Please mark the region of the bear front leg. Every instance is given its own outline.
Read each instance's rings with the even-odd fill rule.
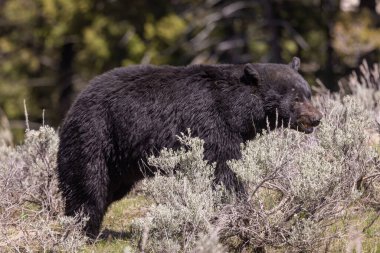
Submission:
[[[86,236],[92,239],[96,238],[99,235],[101,226],[105,212],[106,208],[99,205],[99,203],[86,203],[83,207],[83,212],[88,218],[88,220],[84,228],[84,233],[85,231]]]
[[[94,198],[90,198],[86,201],[82,201],[84,202],[78,206],[76,202],[74,207],[73,205],[73,201],[69,200],[66,200],[65,215],[73,217],[79,215],[80,215],[79,219],[87,218],[88,219],[85,224],[83,230],[86,236],[93,239],[97,237],[99,233],[103,217],[105,212],[105,208],[104,208],[95,201],[94,202]]]
[[[242,182],[238,178],[236,174],[231,170],[227,164],[227,160],[238,159],[241,157],[240,148],[240,143],[243,141],[238,138],[234,139],[228,138],[212,138],[213,142],[212,142],[206,138],[205,141],[205,154],[204,152],[205,159],[211,163],[216,162],[215,174],[215,184],[223,184],[228,190],[233,191],[239,195],[244,196],[245,190]]]
[[[216,163],[215,174],[215,183],[218,184],[222,184],[229,190],[234,192],[243,197],[246,192],[243,183],[238,178],[235,172],[232,171],[227,164],[226,161],[222,161],[224,162],[218,162]]]

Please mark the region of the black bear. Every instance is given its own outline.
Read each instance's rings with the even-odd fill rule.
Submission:
[[[211,65],[198,65],[182,67],[162,66],[138,66],[114,69],[93,79],[90,84],[79,96],[70,109],[60,130],[60,142],[58,156],[58,172],[59,186],[64,198],[66,214],[72,216],[81,211],[89,217],[85,230],[88,236],[93,237],[98,234],[103,217],[109,205],[129,192],[135,183],[144,177],[139,166],[149,154],[155,154],[164,147],[175,148],[179,146],[177,135],[189,128],[194,136],[202,138],[205,142],[205,159],[210,162],[216,162],[215,180],[224,184],[231,190],[239,189],[239,183],[234,174],[227,166],[226,161],[240,158],[240,144],[252,138],[263,129],[276,127],[276,122],[307,133],[313,132],[313,127],[318,125],[322,115],[310,102],[311,92],[307,83],[298,72],[300,61],[296,56],[289,65],[279,64]]]

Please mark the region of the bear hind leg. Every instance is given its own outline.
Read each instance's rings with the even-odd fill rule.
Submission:
[[[95,238],[98,236],[103,218],[108,206],[108,187],[109,181],[105,164],[103,159],[94,159],[93,162],[87,163],[85,168],[78,169],[77,171],[81,171],[86,173],[74,174],[76,175],[70,174],[70,177],[64,176],[65,181],[61,182],[63,186],[63,196],[65,200],[65,215],[70,216],[82,215],[85,217],[78,217],[79,219],[88,218],[84,228],[84,231],[87,236],[91,238]]]

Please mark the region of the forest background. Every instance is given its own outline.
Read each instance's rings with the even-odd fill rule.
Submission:
[[[23,100],[27,104],[30,126],[37,129],[43,122],[55,127],[59,125],[77,93],[81,91],[94,76],[115,67],[136,64],[168,64],[172,65],[263,62],[287,63],[294,55],[302,59],[301,72],[313,87],[320,81],[333,92],[339,89],[338,80],[355,70],[365,58],[370,64],[380,62],[380,0],[270,0],[169,0],[144,1],[140,0],[0,0],[0,121],[3,128],[11,128],[12,134],[7,138],[17,144],[22,139],[25,127]]]

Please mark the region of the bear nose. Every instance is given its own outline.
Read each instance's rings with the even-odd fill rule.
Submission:
[[[318,126],[320,122],[320,121],[322,118],[322,114],[319,112],[317,113],[310,118],[311,124],[314,126]]]
[[[317,119],[313,119],[312,118],[311,123],[313,126],[318,126],[320,122],[321,121]]]

